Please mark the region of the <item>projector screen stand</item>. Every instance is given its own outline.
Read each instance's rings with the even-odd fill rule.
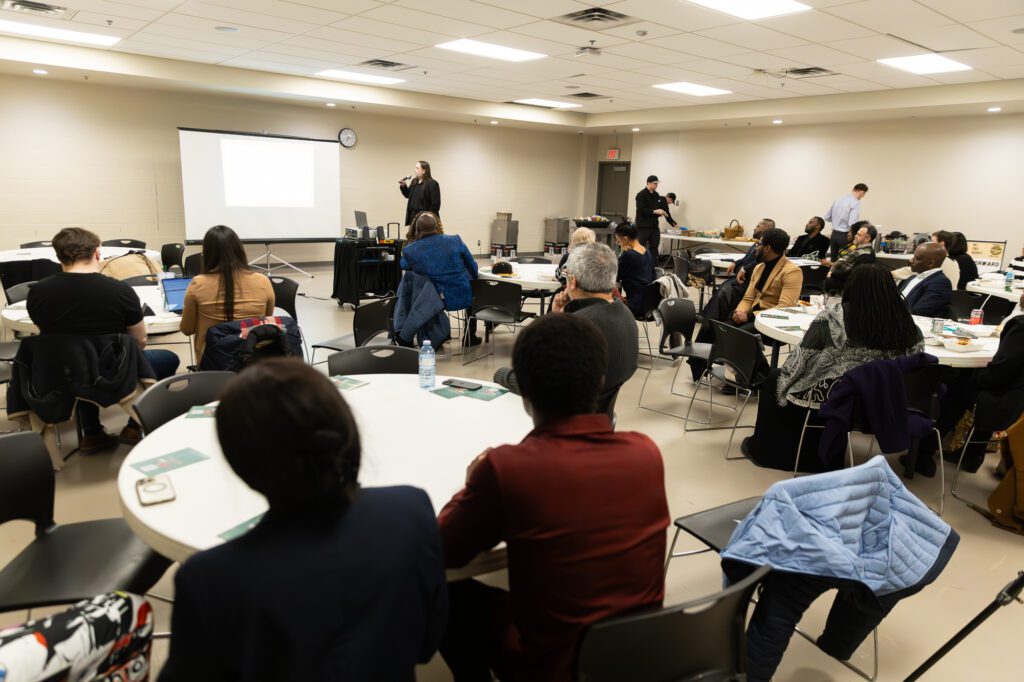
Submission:
[[[298,267],[272,253],[270,242],[262,242],[266,251],[248,264],[255,265],[260,269],[265,270],[268,276],[275,270],[283,268],[289,268],[298,272],[310,278],[315,276]],[[271,259],[278,263],[271,265]]]

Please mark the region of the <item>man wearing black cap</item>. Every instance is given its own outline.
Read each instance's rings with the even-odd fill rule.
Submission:
[[[657,192],[657,188],[659,181],[656,175],[650,175],[647,179],[646,187],[635,196],[636,210],[635,224],[637,231],[637,240],[646,248],[651,251],[653,263],[658,264],[658,246],[660,241],[659,218],[667,213],[662,207],[662,199]]]

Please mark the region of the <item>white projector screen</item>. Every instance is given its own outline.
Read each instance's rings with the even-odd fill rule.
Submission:
[[[243,240],[281,241],[335,239],[341,236],[339,147],[337,142],[213,131],[179,129],[186,237],[188,241],[200,241],[211,226],[222,224],[232,227]]]

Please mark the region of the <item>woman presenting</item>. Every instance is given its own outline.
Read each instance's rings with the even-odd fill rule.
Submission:
[[[441,199],[439,184],[431,177],[430,165],[427,161],[419,160],[414,167],[414,175],[400,180],[400,189],[402,193],[408,200],[405,221],[405,226],[410,226],[415,216],[419,213],[424,211],[439,214]],[[406,183],[412,178],[411,183]]]

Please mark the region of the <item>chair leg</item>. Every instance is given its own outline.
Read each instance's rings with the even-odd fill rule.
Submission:
[[[953,497],[969,505],[971,504],[967,499],[962,497],[957,494],[957,488],[958,478],[960,474],[964,457],[967,449],[976,430],[972,427],[965,440],[957,463],[951,488],[951,493]],[[938,452],[938,457],[942,457],[941,446]]]
[[[669,566],[672,559],[687,556],[706,553],[712,551],[711,547],[706,547],[702,549],[692,550],[688,550],[680,552],[675,552],[675,547],[681,531],[677,526],[665,563],[664,572],[667,577]]]
[[[854,455],[852,443],[852,437],[849,432],[847,435],[847,450],[849,458],[849,466],[852,467],[854,466]]]
[[[877,626],[873,631],[873,669],[870,675],[861,669],[846,661],[837,659],[840,663],[863,679],[869,682],[874,682],[878,679],[879,661],[878,636]],[[798,627],[793,630],[806,640],[817,646],[816,639],[805,632]]]
[[[944,461],[942,457],[942,453],[941,434],[937,428],[932,430],[936,437],[937,441],[938,464],[940,485],[939,496],[939,502],[937,514],[940,518],[943,514],[944,508],[945,479],[944,476]]]
[[[808,409],[804,422],[799,441],[794,463],[793,478],[797,477],[798,475],[799,460],[802,450],[804,439],[809,422],[809,418],[811,414],[811,410]]]
[[[737,411],[737,415],[730,433],[730,436],[725,455],[726,461],[745,458],[742,454],[737,457],[730,457],[729,455],[736,431],[738,427],[738,423],[744,411],[753,392],[749,389],[747,389],[742,406]],[[748,426],[743,428],[753,428]]]

